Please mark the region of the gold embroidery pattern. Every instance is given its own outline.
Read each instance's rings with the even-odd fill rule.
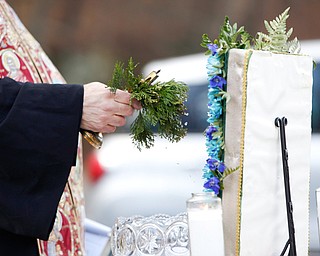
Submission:
[[[38,43],[23,25],[11,7],[4,1],[0,1],[0,77],[8,76],[18,81],[24,82],[28,81],[38,83],[66,83],[61,75],[44,52]],[[77,165],[71,170],[67,185],[65,188],[58,207],[56,219],[53,229],[50,235],[50,244],[46,241],[38,241],[40,256],[65,255],[84,255],[84,228],[82,224],[84,208],[82,173],[81,135],[79,135],[79,145],[77,159]]]

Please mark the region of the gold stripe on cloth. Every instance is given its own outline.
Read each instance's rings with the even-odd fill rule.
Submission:
[[[245,141],[244,142],[245,135],[246,119],[246,115],[247,93],[247,79],[248,67],[251,55],[252,55],[252,50],[248,50],[245,54],[244,62],[243,66],[244,68],[243,72],[242,87],[242,104],[241,127],[240,150],[240,162],[238,186],[238,190],[237,213],[237,218],[236,241],[236,256],[240,255],[240,244],[241,214],[241,210],[242,188],[243,169],[244,153],[244,147]]]

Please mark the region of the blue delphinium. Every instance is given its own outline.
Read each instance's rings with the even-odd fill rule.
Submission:
[[[216,194],[219,194],[220,188],[220,182],[218,178],[216,177],[212,177],[206,181],[204,185],[204,188],[208,190],[208,191],[212,191]]]
[[[221,187],[220,180],[226,168],[223,162],[222,156],[223,144],[222,122],[224,105],[221,92],[223,92],[227,83],[223,73],[224,60],[224,56],[219,53],[219,47],[215,44],[206,44],[211,53],[208,59],[207,66],[208,82],[209,80],[208,89],[208,117],[207,121],[209,125],[205,131],[207,152],[209,157],[203,169],[203,177],[205,180],[204,187],[206,191],[211,191],[218,195]]]
[[[220,195],[223,189],[223,179],[233,171],[237,169],[226,168],[224,161],[224,149],[225,145],[224,136],[224,128],[225,106],[226,102],[230,99],[230,95],[226,92],[227,82],[227,67],[226,63],[229,50],[233,48],[240,49],[246,49],[251,48],[251,36],[245,31],[244,27],[237,28],[237,24],[231,25],[227,16],[224,23],[224,24],[221,28],[219,36],[214,40],[212,41],[207,34],[203,34],[201,46],[207,49],[206,50],[205,54],[209,56],[207,60],[208,92],[208,115],[207,122],[210,124],[205,132],[206,138],[206,146],[209,159],[203,169],[203,179],[205,180],[204,187],[206,191],[210,191]]]
[[[218,171],[219,173],[223,173],[225,169],[225,167],[224,163],[221,162],[215,159],[209,158],[207,160],[207,164],[210,170],[214,171]]]
[[[218,50],[218,46],[216,44],[210,43],[208,44],[207,45],[208,49],[210,50],[212,55],[214,56],[217,52]]]
[[[206,131],[206,135],[210,141],[211,139],[212,141],[213,136],[211,135],[217,131],[217,128],[211,125],[209,125],[206,130],[205,133]]]
[[[223,89],[226,84],[226,81],[222,76],[216,75],[214,76],[213,77],[209,79],[209,88],[218,88]]]

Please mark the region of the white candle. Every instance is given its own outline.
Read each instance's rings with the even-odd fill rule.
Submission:
[[[201,207],[188,208],[188,218],[190,245],[191,256],[224,256],[224,241],[223,237],[222,214],[221,203],[220,199],[216,198],[214,200],[218,200],[218,204],[216,203],[215,207],[208,207],[207,202],[202,205],[197,205]]]

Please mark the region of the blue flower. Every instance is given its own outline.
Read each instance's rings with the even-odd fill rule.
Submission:
[[[219,159],[219,155],[221,150],[221,144],[219,140],[217,139],[209,141],[206,142],[208,156],[212,158]]]
[[[217,128],[211,125],[207,127],[206,131],[206,135],[210,141],[211,139],[212,141],[212,134],[216,132],[217,132]]]
[[[215,159],[210,158],[208,159],[207,160],[207,164],[210,170],[215,171],[219,171],[217,172],[223,173],[226,167],[225,167],[224,163],[221,162]]]
[[[223,105],[221,101],[221,98],[216,98],[216,94],[209,92],[208,95],[209,100],[210,98],[208,105],[208,117],[209,117],[207,121],[210,124],[215,123],[213,122],[220,118],[223,112]]]
[[[212,55],[215,55],[217,53],[218,47],[216,44],[208,43],[210,44],[207,44],[208,49],[211,51]]]
[[[218,88],[223,89],[223,86],[226,85],[226,81],[222,76],[216,75],[212,77],[209,81],[209,88]]]
[[[208,102],[208,106],[212,105],[214,101],[215,102],[217,101],[217,97],[219,90],[220,89],[214,88],[210,88],[207,95],[209,100]],[[209,85],[208,86],[209,88]]]
[[[219,162],[218,169],[219,172],[222,173],[225,171],[226,167],[224,163],[223,162]]]
[[[209,90],[208,91],[208,100],[209,98],[208,104],[209,106],[213,104],[214,103],[219,103],[220,105],[224,105],[223,102],[222,95],[221,97],[222,93],[221,95],[222,90],[216,87],[217,88],[213,88],[209,86],[211,85],[208,85]]]
[[[209,56],[207,61],[208,65],[214,66],[215,67],[222,68],[223,66],[223,64],[220,57],[216,55],[214,56]]]
[[[207,164],[210,170],[216,170],[215,163],[216,165],[217,160],[210,158],[207,159]]]
[[[213,173],[206,165],[203,170],[203,174],[202,177],[207,180],[212,179],[210,178],[214,177]]]
[[[210,190],[214,191],[215,194],[219,194],[220,187],[219,183],[220,183],[218,178],[217,177],[213,177],[211,178],[206,182],[205,182],[203,187]]]
[[[222,106],[217,104],[212,104],[214,105],[209,106],[209,119],[208,117],[207,122],[211,124],[215,122],[214,121],[220,117],[221,117],[221,116],[223,112]]]
[[[219,74],[223,73],[222,72],[221,67],[222,69],[223,65],[218,57],[215,56],[211,56],[208,58],[208,62],[206,66],[207,68],[207,73],[209,77]]]
[[[207,160],[203,170],[203,178],[205,181],[204,188],[209,191],[212,191],[218,195],[220,191],[220,179],[226,168],[223,162],[223,146],[224,142],[222,126],[224,109],[225,103],[222,92],[224,92],[224,88],[227,83],[225,78],[223,76],[223,72],[225,56],[220,54],[218,47],[216,44],[211,43],[206,45],[211,52],[211,55],[208,59],[207,63],[208,85],[208,117],[207,121],[209,125],[205,131],[206,139],[206,147],[209,158]]]

